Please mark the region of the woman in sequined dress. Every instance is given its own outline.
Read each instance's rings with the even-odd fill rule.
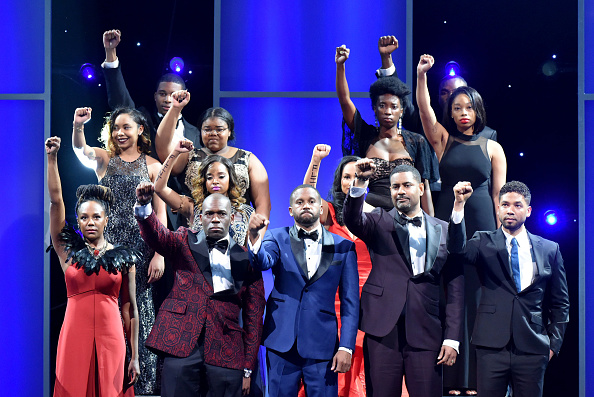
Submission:
[[[140,371],[138,353],[138,313],[135,297],[135,264],[141,260],[139,252],[111,244],[103,233],[110,217],[110,209],[115,201],[110,189],[96,185],[79,186],[76,193],[77,197],[76,211],[79,234],[65,221],[65,210],[57,161],[57,155],[61,141],[59,137],[50,137],[45,142],[48,163],[47,181],[50,204],[49,214],[52,242],[64,274],[67,290],[68,300],[57,348],[54,397],[81,396],[102,397],[123,397],[125,392],[137,379]],[[129,365],[125,366],[126,348],[125,333],[128,337],[131,349],[131,359]],[[118,303],[118,296],[121,306],[121,312]]]
[[[162,256],[151,251],[141,238],[138,226],[133,214],[133,207],[136,200],[135,189],[139,182],[155,182],[161,163],[147,155],[150,150],[149,128],[143,115],[135,109],[121,108],[113,110],[102,131],[103,148],[93,147],[86,144],[84,133],[84,124],[91,119],[91,108],[79,108],[75,111],[72,138],[73,148],[82,164],[94,169],[101,184],[111,188],[116,198],[110,222],[106,230],[106,237],[114,243],[136,248],[144,254],[144,262],[138,266],[136,276],[137,300],[140,317],[139,338],[141,375],[135,387],[135,392],[140,395],[153,394],[160,388],[157,382],[157,356],[145,347],[144,342],[151,330],[155,316],[151,283],[161,278],[164,270],[164,260]],[[156,194],[153,200],[153,207],[161,222],[166,225],[166,206]]]
[[[254,212],[253,208],[245,204],[245,200],[241,195],[233,163],[227,158],[217,155],[210,155],[202,162],[197,176],[193,179],[191,189],[192,198],[177,193],[167,185],[172,166],[180,154],[189,152],[193,150],[193,143],[189,140],[185,139],[180,141],[164,162],[155,184],[155,191],[163,200],[169,206],[187,218],[192,229],[198,231],[202,230],[202,224],[200,218],[202,203],[208,194],[217,193],[224,194],[231,199],[233,218],[229,231],[232,238],[241,246],[247,246],[247,228],[250,216]]]
[[[216,154],[229,159],[234,165],[238,180],[238,185],[247,205],[251,205],[257,213],[262,214],[268,219],[270,215],[270,201],[268,176],[266,170],[260,161],[253,153],[228,145],[228,141],[235,139],[234,122],[233,118],[227,110],[219,107],[207,109],[200,120],[202,148],[195,148],[190,152],[180,154],[172,169],[171,174],[175,176],[185,172],[185,179],[187,187],[192,190],[192,182],[199,174],[200,164],[207,156]],[[156,149],[163,162],[178,144],[173,138],[176,123],[183,108],[190,101],[190,93],[184,90],[172,93],[172,105],[160,123],[155,140]]]
[[[439,179],[438,162],[427,141],[422,135],[402,129],[401,124],[403,109],[407,102],[407,96],[410,92],[409,88],[396,77],[385,77],[377,80],[370,86],[370,96],[378,127],[367,124],[363,119],[351,99],[345,71],[345,63],[349,56],[350,50],[344,46],[337,47],[335,56],[336,68],[336,89],[343,115],[343,134],[342,145],[343,155],[353,155],[370,158],[374,161],[377,171],[370,180],[366,203],[373,207],[381,207],[388,211],[393,208],[389,187],[389,176],[393,168],[404,159],[410,159],[418,170],[424,180],[425,193],[421,198],[421,205],[424,211],[430,215],[434,215],[433,206],[430,193],[429,184]]]

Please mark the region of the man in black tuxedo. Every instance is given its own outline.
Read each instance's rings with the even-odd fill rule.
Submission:
[[[343,212],[345,224],[351,232],[366,243],[372,260],[372,269],[361,293],[360,316],[360,329],[365,332],[364,347],[367,397],[397,396],[401,394],[403,374],[410,397],[442,397],[441,364],[452,366],[456,361],[463,321],[464,282],[461,267],[447,260],[447,223],[426,214],[420,209],[420,197],[424,192],[420,174],[414,167],[406,165],[395,166],[390,176],[390,191],[395,208],[388,212],[378,207],[368,214],[362,211],[368,178],[374,174],[375,165],[371,159],[361,159],[356,164],[356,178],[345,201]],[[447,286],[447,301],[444,317],[440,313],[440,282]]]
[[[448,246],[451,257],[477,265],[481,281],[481,296],[471,342],[477,346],[478,395],[482,397],[504,397],[510,381],[515,395],[525,397],[542,397],[545,370],[550,359],[559,352],[569,317],[569,300],[565,270],[558,244],[527,232],[524,223],[531,213],[530,201],[532,197],[527,186],[521,182],[513,181],[505,184],[500,190],[497,214],[502,226],[498,230],[489,232],[476,232],[472,239],[466,241],[464,218],[464,204],[473,192],[469,182],[459,182],[454,188],[455,200],[450,227]]]

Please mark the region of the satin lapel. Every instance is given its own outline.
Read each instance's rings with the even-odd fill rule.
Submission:
[[[506,246],[506,239],[500,227],[493,236],[493,239],[498,255],[506,273],[511,283],[513,288],[516,289],[515,284],[513,280],[513,275],[509,258],[509,253]]]
[[[242,247],[235,243],[231,237],[229,249],[230,257],[231,272],[234,284],[235,289],[235,293],[239,292],[243,284],[246,273],[247,275],[248,268],[247,270],[248,264],[247,257],[247,253]]]
[[[298,265],[301,270],[304,280],[308,280],[308,272],[306,259],[305,254],[305,249],[303,241],[297,237],[297,230],[296,226],[292,226],[289,230],[291,249],[295,259]]]
[[[205,236],[204,232],[195,233],[188,231],[188,243],[193,256],[200,270],[211,287],[213,285],[211,269],[209,256],[208,247],[206,243]]]
[[[395,208],[388,212],[391,215],[394,229],[392,231],[392,235],[394,240],[396,244],[401,257],[405,258],[407,266],[412,275],[412,268],[410,255],[410,251],[409,236],[408,229],[397,221],[395,217],[398,213]]]
[[[438,223],[434,222],[434,220],[425,214],[424,214],[426,229],[427,240],[426,255],[425,272],[429,272],[433,267],[436,258],[438,253],[441,237],[442,230],[442,226]]]
[[[320,278],[328,269],[331,264],[334,257],[335,248],[334,239],[332,234],[322,227],[322,249],[320,261],[319,265],[317,270],[307,284],[311,284]]]
[[[532,246],[532,251],[534,254],[534,259],[536,263],[537,273],[534,278],[534,282],[531,284],[534,284],[537,278],[543,275],[545,271],[544,266],[544,262],[542,244],[542,239],[538,236],[532,234],[528,232],[528,236]]]

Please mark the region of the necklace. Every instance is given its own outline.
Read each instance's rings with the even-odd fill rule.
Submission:
[[[86,245],[88,250],[91,254],[96,259],[100,258],[106,252],[108,243],[105,239],[105,242],[102,248],[98,249],[93,247],[86,241],[85,242]]]

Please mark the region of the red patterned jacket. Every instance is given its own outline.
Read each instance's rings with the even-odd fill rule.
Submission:
[[[250,267],[247,250],[230,240],[229,249],[232,275],[234,282],[234,291],[214,294],[210,269],[209,255],[204,232],[197,233],[186,228],[180,228],[173,233],[161,224],[153,212],[147,219],[137,219],[142,237],[150,247],[168,259],[175,271],[175,279],[173,288],[161,306],[150,334],[145,343],[151,350],[163,352],[178,357],[187,357],[197,344],[199,336],[204,332],[204,359],[207,364],[234,369],[254,369],[262,333],[262,317],[265,303],[263,282],[261,272]],[[243,309],[243,329],[239,324],[239,312]]]

